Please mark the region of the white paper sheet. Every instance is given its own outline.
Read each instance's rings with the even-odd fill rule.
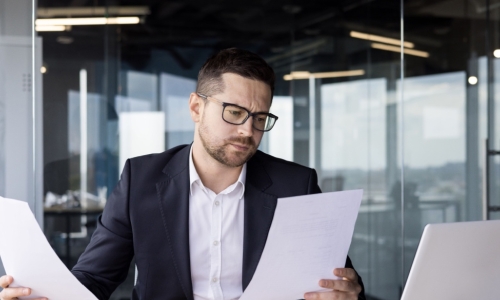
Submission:
[[[263,253],[253,278],[240,300],[291,300],[302,299],[306,292],[325,290],[318,285],[320,279],[338,279],[333,274],[334,268],[343,268],[345,264],[362,198],[363,190],[354,190],[278,199],[278,203]]]
[[[32,294],[28,297],[23,297],[19,299],[29,299],[37,297],[47,297],[51,300],[92,300],[97,298],[78,281],[56,255],[46,239],[27,203],[22,201],[8,199],[0,197],[0,255],[7,274],[12,275],[14,279],[12,287],[24,286],[32,288]]]

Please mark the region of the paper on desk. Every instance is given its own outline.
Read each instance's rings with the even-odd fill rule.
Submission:
[[[7,274],[11,275],[14,279],[12,287],[24,286],[32,288],[32,294],[28,297],[21,297],[21,299],[29,299],[37,297],[47,297],[51,300],[92,300],[97,298],[78,281],[56,255],[46,239],[29,207],[26,202],[4,198],[0,197],[0,256]]]
[[[333,274],[333,269],[345,267],[345,263],[362,197],[363,190],[354,190],[278,199],[277,207],[264,250],[253,278],[243,294],[240,300],[291,300],[302,299],[306,292],[325,290],[318,286],[319,279],[338,279]]]

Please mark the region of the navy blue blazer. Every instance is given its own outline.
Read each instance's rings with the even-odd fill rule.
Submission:
[[[189,252],[189,161],[190,145],[182,145],[158,154],[152,154],[127,160],[119,182],[109,198],[103,213],[98,220],[96,229],[87,248],[72,271],[79,281],[100,299],[108,299],[117,286],[125,280],[131,260],[134,256],[138,271],[138,279],[132,295],[132,299],[163,300],[186,299],[193,300]],[[277,198],[316,193],[321,192],[317,182],[317,175],[314,170],[294,163],[279,159],[258,151],[247,163],[244,209],[244,243],[242,276],[243,290],[247,287],[255,271],[264,247],[277,203]],[[353,267],[348,257],[345,267]],[[359,299],[364,299],[364,292]]]

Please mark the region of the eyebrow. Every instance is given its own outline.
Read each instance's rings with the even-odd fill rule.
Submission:
[[[231,105],[236,106],[244,109],[248,111],[253,114],[270,114],[270,112],[260,111],[253,112],[249,109],[243,106],[236,104],[228,102],[221,102],[229,105]]]
[[[270,112],[260,111],[253,112],[249,109],[245,107],[234,103],[228,102],[223,101],[212,96],[207,96],[205,97],[209,97],[221,102],[222,103],[230,105],[233,105],[244,109],[248,111],[253,114],[270,114]]]

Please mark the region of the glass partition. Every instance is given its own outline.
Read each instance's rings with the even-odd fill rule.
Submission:
[[[397,88],[402,89],[404,109],[400,117],[404,123],[403,137],[404,145],[404,197],[402,202],[404,206],[404,276],[408,274],[423,228],[428,223],[471,221],[498,218],[493,208],[498,207],[498,155],[492,155],[491,150],[498,148],[497,93],[495,88],[496,68],[495,50],[498,46],[498,8],[487,1],[457,1],[425,2],[409,1],[404,10],[405,30],[405,39],[415,44],[413,48],[427,53],[425,57],[419,57],[408,53],[405,57],[405,79]]]
[[[28,0],[2,0],[0,4],[0,196],[24,201],[28,203],[39,223],[43,224],[42,192],[42,118],[41,75],[42,40],[35,36],[33,28],[33,2]],[[5,274],[0,259],[0,276]]]
[[[49,1],[38,1],[38,19],[77,17],[121,17],[124,10],[135,10],[140,20],[139,24],[66,26],[60,31],[37,31],[44,40],[44,113],[45,233],[62,259],[71,267],[85,247],[95,226],[95,220],[117,180],[126,158],[153,152],[159,152],[177,145],[191,142],[194,128],[187,107],[188,94],[195,89],[197,73],[203,62],[217,50],[234,46],[254,51],[266,59],[277,74],[276,90],[271,111],[280,118],[274,129],[265,135],[260,148],[272,155],[316,168],[321,188],[325,191],[364,189],[364,197],[350,253],[355,265],[365,282],[368,295],[382,299],[396,299],[401,289],[401,207],[396,194],[401,181],[398,166],[398,144],[397,85],[401,63],[399,54],[379,48],[400,43],[400,2],[391,0],[371,3],[303,3],[227,5],[218,7],[203,3],[196,6],[164,4],[131,8],[131,3],[118,2],[113,6],[68,3],[62,8]],[[133,284],[132,275],[113,297],[126,296]],[[63,216],[69,210],[77,210],[81,215]],[[188,24],[183,19],[195,20]]]
[[[44,231],[51,244],[68,267],[72,267],[87,244],[108,196],[115,187],[126,158],[168,149],[192,141],[194,129],[187,106],[189,95],[195,89],[198,70],[209,56],[221,49],[232,47],[248,49],[262,56],[276,71],[277,83],[271,112],[280,117],[274,129],[264,135],[260,149],[272,155],[316,168],[323,192],[363,188],[364,195],[350,251],[354,265],[363,278],[369,299],[399,299],[424,226],[428,223],[450,222],[500,218],[500,172],[499,107],[498,101],[500,60],[498,37],[498,8],[483,1],[420,1],[416,0],[334,1],[231,2],[207,3],[202,1],[145,3],[138,1],[57,1],[39,0],[36,14],[38,19],[37,40],[44,47],[34,48],[36,68],[43,72],[43,91],[36,107],[44,117],[36,119],[35,137],[44,150],[35,152],[36,180],[44,180],[37,187],[44,199],[37,202],[45,211]],[[9,145],[0,148],[0,194],[8,195],[8,156],[17,148],[1,140],[9,137],[7,107],[0,96],[0,145]],[[27,90],[32,84],[30,73],[18,71],[31,67],[31,43],[14,40],[28,47],[22,51],[0,52],[0,63],[23,62],[23,67],[15,69]],[[107,18],[108,25],[69,24],[47,27],[51,18]],[[32,2],[0,1],[0,20],[11,17],[6,12]],[[128,297],[133,284],[133,267],[129,277],[112,298]],[[0,48],[8,32],[19,32],[0,21]],[[25,106],[16,108],[30,121],[32,108],[27,95]],[[0,70],[0,87],[11,80]],[[29,149],[19,157],[33,157]],[[125,18],[118,24],[115,18]]]

